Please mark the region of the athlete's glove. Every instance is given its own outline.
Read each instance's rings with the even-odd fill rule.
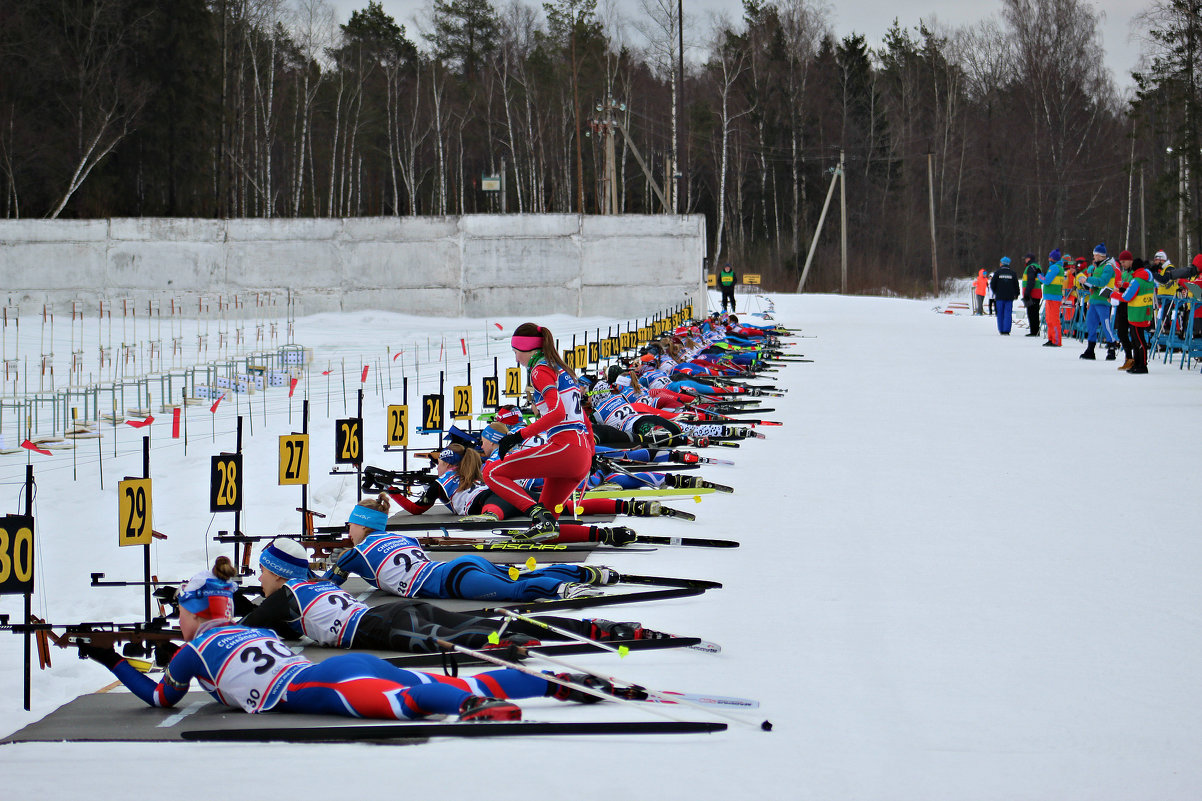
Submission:
[[[154,645],[154,656],[156,666],[165,667],[179,650],[180,646],[174,642],[168,641],[159,642]]]
[[[122,661],[122,657],[120,657],[112,647],[104,648],[82,643],[78,645],[78,651],[81,658],[85,658],[93,660],[111,669]]]
[[[522,442],[524,438],[522,429],[516,429],[505,435],[497,444],[498,452],[503,457],[511,450]]]

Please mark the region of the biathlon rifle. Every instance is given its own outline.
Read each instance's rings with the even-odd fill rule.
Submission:
[[[429,485],[437,482],[437,477],[433,472],[433,466],[421,470],[395,471],[372,466],[365,466],[363,476],[363,489],[369,492],[386,490],[392,487],[408,487],[416,484]]]
[[[122,656],[143,659],[152,655],[155,664],[161,667],[167,663],[184,640],[180,629],[170,627],[170,621],[165,617],[157,617],[148,622],[119,623],[115,622],[84,622],[69,624],[54,624],[35,619],[30,623],[10,623],[8,615],[0,615],[0,631],[10,631],[16,633],[33,633],[40,639],[44,637],[60,648],[87,646],[102,649],[115,649],[118,643],[123,643]],[[62,634],[56,633],[56,629],[62,629]],[[82,653],[79,658],[87,658]]]

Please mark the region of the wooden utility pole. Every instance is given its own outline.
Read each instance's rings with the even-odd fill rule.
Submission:
[[[676,192],[673,211],[680,214],[683,210],[681,205],[685,180],[683,134],[684,118],[683,114],[684,104],[683,100],[684,84],[683,49],[683,0],[678,0],[678,59],[677,120],[675,168],[676,172]]]
[[[577,184],[577,193],[578,213],[583,215],[585,211],[583,180],[583,167],[581,133],[581,121],[578,84],[579,82],[576,53],[576,19],[572,19],[571,48],[573,87],[574,111],[576,129]]]
[[[845,169],[845,152],[841,148],[838,171],[840,184],[841,208],[841,293],[846,295],[848,290],[847,273],[847,215]]]
[[[842,180],[842,159],[839,165],[834,169],[831,183],[823,205],[815,232],[813,237],[796,291],[798,293],[802,292],[823,227],[826,215],[833,195],[836,181]]]
[[[933,187],[933,152],[928,151],[928,182],[929,204],[931,253],[933,284],[933,291],[935,296],[939,296],[939,282],[937,260],[936,227],[935,216],[935,205]]]

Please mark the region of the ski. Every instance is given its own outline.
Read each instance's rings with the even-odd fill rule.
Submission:
[[[696,521],[697,517],[693,513],[661,505],[659,516],[672,517],[690,521]]]
[[[725,708],[750,709],[757,709],[760,705],[759,701],[747,698],[669,691],[658,691],[660,695],[683,700],[695,704]],[[649,697],[642,699],[648,702],[671,704],[676,702],[665,698]]]
[[[772,408],[766,408],[758,407],[741,407],[725,411],[696,410],[697,413],[708,416],[716,415],[718,419],[740,415],[745,415],[755,413],[763,413],[776,411]],[[738,422],[751,422],[741,420]]]
[[[712,653],[709,647],[697,648],[701,646],[716,646],[698,638],[670,636],[662,639],[616,640],[606,640],[603,644],[579,642],[545,644],[527,649],[533,654],[540,654],[548,656],[565,656],[606,651],[605,646],[625,648],[631,651],[682,648],[696,648]],[[412,654],[384,658],[391,664],[402,668],[440,666],[446,661],[453,658],[454,662],[460,666],[475,666],[491,664],[481,659],[461,654],[435,652],[431,653]],[[498,654],[504,653],[504,649],[499,649]]]
[[[275,727],[232,729],[196,729],[181,731],[181,738],[190,741],[226,742],[314,742],[381,741],[436,737],[487,737],[510,736],[667,734],[709,733],[727,730],[726,723],[663,720],[658,721],[586,722],[549,722],[527,721],[497,722],[407,722],[318,726]]]
[[[715,457],[704,456],[691,451],[686,452],[680,452],[684,455],[682,459],[686,464],[691,464],[695,463],[702,464],[712,464],[719,465],[734,466],[735,464],[732,460],[728,460]]]
[[[659,487],[655,488],[632,490],[620,490],[590,491],[584,496],[589,499],[596,498],[610,498],[615,499],[652,497],[697,496],[714,493],[716,490],[709,488],[682,488]]]
[[[507,601],[492,606],[468,610],[458,610],[461,614],[487,616],[502,608],[524,614],[537,613],[545,611],[587,608],[597,606],[607,606],[690,597],[702,594],[707,590],[703,587],[691,586],[611,594],[598,596],[588,596],[563,599],[558,598],[528,601]]]
[[[522,524],[529,525],[527,521],[503,520],[478,520],[441,519],[437,520],[420,520],[392,523],[387,523],[386,531],[434,531],[447,530],[476,531],[511,530],[518,529]],[[314,532],[320,534],[346,533],[346,524],[339,526],[319,526],[314,528]],[[560,524],[574,524],[591,525],[596,523],[576,518],[560,518]]]
[[[730,486],[707,481],[703,481],[703,488],[718,492],[730,494],[734,492],[734,488]]]
[[[423,549],[428,553],[470,553],[508,551],[516,551],[530,554],[564,552],[580,552],[591,553],[599,547],[597,543],[545,543],[516,540],[501,540],[494,542],[466,541],[462,543],[431,545],[423,545]],[[653,551],[653,548],[637,548],[604,546],[605,553],[643,553]]]
[[[637,535],[635,542],[640,543],[660,545],[695,547],[735,548],[740,546],[740,542],[721,539],[648,535]]]
[[[643,584],[670,587],[709,589],[722,589],[722,583],[709,580],[642,575],[620,573],[619,583],[632,584]]]

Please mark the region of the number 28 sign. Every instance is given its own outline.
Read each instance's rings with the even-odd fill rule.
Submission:
[[[242,454],[222,454],[211,457],[210,496],[210,512],[242,511]]]

